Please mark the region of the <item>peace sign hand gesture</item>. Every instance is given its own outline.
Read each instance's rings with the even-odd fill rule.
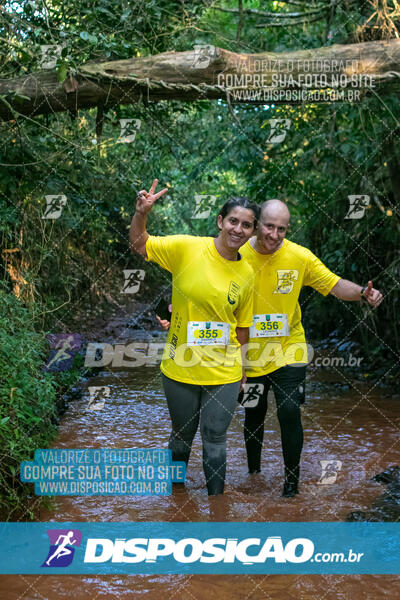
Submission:
[[[146,215],[150,212],[153,206],[154,202],[168,191],[168,188],[165,188],[159,192],[155,194],[155,190],[158,184],[158,180],[154,179],[153,183],[149,191],[143,190],[139,191],[137,195],[136,212]]]

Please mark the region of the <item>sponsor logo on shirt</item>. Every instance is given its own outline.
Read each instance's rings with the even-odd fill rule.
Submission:
[[[178,336],[174,333],[171,338],[171,339],[169,343],[169,358],[170,358],[174,359],[177,345],[178,340]]]
[[[231,304],[232,305],[236,303],[238,298],[240,287],[238,284],[233,281],[231,281],[229,287],[228,294],[227,298],[230,305]]]
[[[277,279],[278,277],[277,285],[274,291],[274,293],[288,294],[292,291],[294,286],[294,282],[297,281],[299,273],[298,270],[293,270],[295,269],[290,270],[286,269],[287,270],[283,270],[277,269]]]

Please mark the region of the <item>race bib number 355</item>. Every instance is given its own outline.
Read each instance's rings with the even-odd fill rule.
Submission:
[[[288,314],[258,314],[253,316],[253,324],[250,328],[250,338],[267,337],[278,337],[289,336],[290,332],[288,322]]]
[[[200,322],[189,321],[187,327],[187,346],[214,345],[228,345],[230,342],[230,327],[229,323],[217,322]]]

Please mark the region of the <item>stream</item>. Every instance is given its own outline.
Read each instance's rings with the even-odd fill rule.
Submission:
[[[100,522],[159,521],[288,521],[292,522],[323,521],[346,521],[353,511],[368,512],[369,508],[385,491],[384,485],[370,478],[398,462],[399,400],[386,397],[381,389],[363,381],[349,385],[350,375],[338,382],[337,375],[320,368],[308,373],[307,400],[302,409],[305,442],[302,456],[300,492],[295,498],[281,498],[283,465],[274,400],[270,402],[266,420],[262,470],[258,475],[248,475],[243,438],[244,409],[239,405],[228,432],[227,451],[227,472],[225,494],[208,500],[202,467],[201,444],[198,432],[194,442],[185,486],[177,486],[171,496],[87,497],[56,497],[53,510],[41,510],[38,521],[96,521]],[[149,575],[115,576],[51,575],[20,575],[0,577],[0,597],[4,600],[36,600],[66,598],[99,600],[134,598],[188,600],[207,600],[212,596],[221,600],[243,599],[288,600],[293,598],[326,600],[339,599],[363,600],[367,598],[400,597],[399,576],[389,575]],[[142,366],[138,368],[106,368],[83,383],[83,397],[72,402],[60,422],[59,435],[53,448],[165,448],[171,428],[158,366]],[[88,386],[109,386],[109,395],[102,410],[88,410]],[[333,484],[321,484],[321,460],[342,461]],[[382,515],[382,520],[398,520],[398,506]],[[150,333],[136,332],[130,339],[149,339]]]

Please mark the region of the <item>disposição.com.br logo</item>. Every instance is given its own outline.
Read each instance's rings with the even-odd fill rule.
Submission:
[[[50,529],[46,531],[49,538],[50,545],[47,557],[41,567],[67,567],[72,563],[74,556],[75,548],[80,546],[82,539],[82,532],[77,529]]]

